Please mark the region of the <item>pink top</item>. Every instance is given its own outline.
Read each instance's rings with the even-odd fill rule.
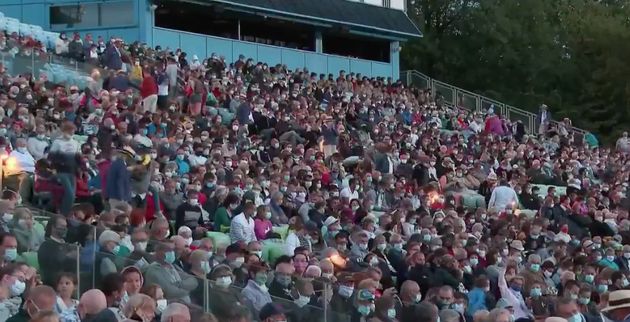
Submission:
[[[266,236],[268,232],[272,230],[272,224],[270,220],[266,219],[260,219],[256,218],[254,221],[255,224],[254,229],[257,240],[262,240],[266,239]]]

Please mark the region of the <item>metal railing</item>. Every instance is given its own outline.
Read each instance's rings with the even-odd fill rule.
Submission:
[[[524,125],[525,129],[528,133],[537,133],[539,124],[538,118],[537,114],[492,99],[457,87],[434,79],[426,75],[415,70],[407,70],[400,73],[400,79],[404,81],[407,86],[415,86],[421,88],[430,88],[434,94],[441,94],[445,104],[473,111],[486,111],[492,107],[495,113],[505,117],[513,121],[522,121]],[[572,127],[573,132],[584,135],[587,131],[578,128]],[[558,122],[553,121],[554,124]]]

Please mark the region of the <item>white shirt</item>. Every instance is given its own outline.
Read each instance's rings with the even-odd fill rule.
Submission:
[[[152,147],[153,143],[149,137],[138,134],[137,133],[134,137],[134,141],[135,141],[145,147]]]
[[[301,244],[298,237],[294,232],[290,232],[285,241],[285,255],[291,256],[295,255],[294,254],[295,249],[301,245]]]
[[[345,187],[345,188],[341,190],[340,195],[343,198],[347,198],[348,200],[359,199],[359,195],[357,190],[352,191],[350,187]]]
[[[482,129],[481,125],[479,125],[474,119],[469,125],[469,129],[475,133],[480,133]]]
[[[25,151],[21,152],[17,150],[12,151],[9,156],[9,158],[14,158],[16,161],[16,166],[13,167],[9,166],[4,166],[4,174],[8,176],[18,174],[22,172],[34,173],[35,169],[35,161],[33,157],[25,147]]]
[[[200,156],[194,155],[190,155],[188,159],[190,166],[193,167],[206,164],[207,158],[201,155]]]
[[[241,213],[236,216],[232,218],[230,228],[230,238],[232,243],[235,243],[239,241],[243,241],[247,243],[257,240],[255,236],[254,225],[254,221],[251,217],[247,219],[244,213]]]
[[[493,207],[500,211],[501,211],[513,203],[516,207],[519,204],[518,197],[515,191],[511,187],[507,186],[498,186],[494,188],[491,196],[488,207]]]
[[[36,161],[41,159],[45,157],[45,150],[49,147],[50,143],[48,139],[41,140],[36,137],[30,137],[27,141],[27,146],[28,150],[33,157]]]

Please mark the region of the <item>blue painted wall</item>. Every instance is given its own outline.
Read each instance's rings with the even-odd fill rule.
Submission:
[[[169,47],[174,50],[180,48],[191,56],[196,55],[201,59],[208,57],[211,53],[215,52],[226,57],[228,61],[233,62],[242,54],[257,61],[263,61],[273,65],[279,63],[285,64],[291,69],[307,67],[310,71],[318,73],[331,73],[335,75],[341,70],[358,73],[367,76],[382,76],[397,79],[399,75],[399,54],[397,50],[392,50],[391,63],[385,63],[290,49],[227,39],[154,27],[154,20],[153,13],[149,7],[149,0],[134,0],[134,21],[132,25],[103,28],[76,29],[68,28],[67,33],[76,31],[83,35],[90,32],[93,36],[102,36],[107,39],[113,36],[122,38],[129,42],[138,40],[154,46],[159,45],[163,48]],[[16,18],[25,23],[40,25],[46,30],[50,30],[49,6],[66,3],[70,4],[108,2],[101,0],[0,0],[0,11],[6,16]],[[392,49],[399,47],[398,42],[391,42]]]
[[[358,73],[367,76],[382,76],[398,79],[399,73],[397,62],[398,58],[398,52],[392,52],[392,56],[397,56],[393,60],[396,64],[357,59],[290,49],[227,39],[154,27],[152,37],[154,46],[159,44],[163,48],[170,47],[171,49],[180,48],[187,53],[189,57],[196,55],[201,59],[209,57],[212,52],[224,56],[228,62],[235,62],[240,54],[258,61],[262,61],[274,65],[278,63],[285,64],[291,69],[306,67],[312,72],[337,75],[340,70]]]
[[[49,9],[51,5],[65,4],[90,3],[108,2],[101,0],[0,0],[0,12],[4,12],[5,16],[19,19],[21,22],[30,24],[41,25],[44,30],[50,30],[50,20]],[[134,8],[134,21],[131,25],[110,27],[84,28],[68,28],[63,30],[67,32],[72,32],[76,31],[83,35],[86,33],[91,33],[96,36],[100,35],[107,38],[113,36],[122,38],[127,41],[146,40],[147,36],[151,34],[152,20],[152,15],[148,5],[148,0],[133,0]],[[116,1],[109,0],[111,3]]]

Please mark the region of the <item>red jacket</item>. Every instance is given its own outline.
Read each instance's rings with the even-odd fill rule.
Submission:
[[[151,193],[147,193],[146,196],[146,209],[145,218],[147,223],[149,223],[155,219],[155,209],[153,196]],[[167,213],[162,203],[161,202],[159,203],[160,211],[167,217]]]
[[[145,76],[141,84],[140,91],[141,97],[145,98],[151,95],[157,95],[158,91],[158,88],[155,80],[153,76],[149,75]]]

